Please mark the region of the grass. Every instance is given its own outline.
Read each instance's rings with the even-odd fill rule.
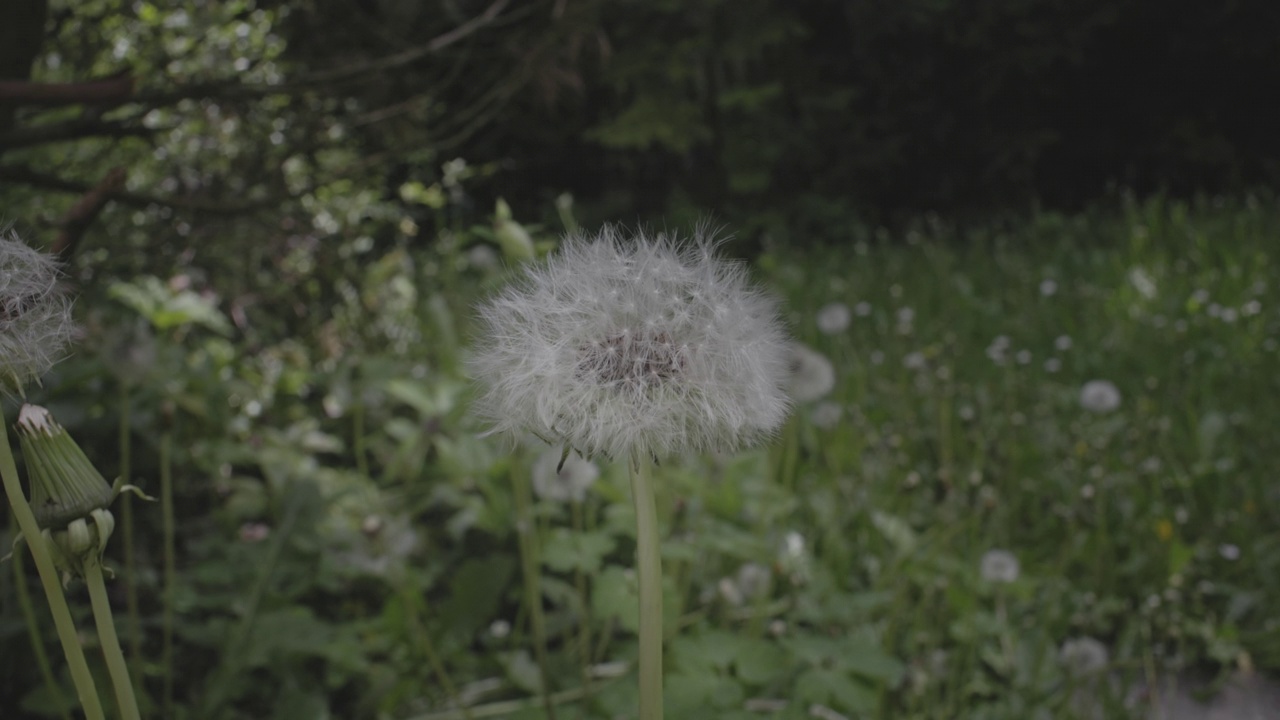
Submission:
[[[783,295],[795,336],[832,360],[837,382],[829,396],[800,406],[774,445],[734,456],[665,463],[654,472],[663,542],[668,718],[1070,718],[1088,696],[1110,717],[1127,717],[1126,687],[1186,668],[1215,674],[1241,666],[1280,671],[1280,552],[1276,457],[1266,450],[1278,418],[1268,399],[1279,396],[1275,200],[1245,199],[1192,205],[1158,200],[1080,216],[1049,215],[961,232],[931,221],[897,236],[856,229],[827,249],[768,249],[757,274]],[[140,576],[117,580],[139,585],[145,657],[160,658],[164,612],[173,612],[173,700],[181,717],[284,717],[324,708],[338,717],[543,718],[551,701],[557,718],[625,718],[636,711],[634,527],[625,467],[606,467],[581,504],[536,497],[519,508],[511,488],[543,450],[532,444],[507,453],[469,425],[456,341],[473,300],[500,277],[466,266],[449,242],[445,257],[409,259],[397,250],[350,282],[350,304],[329,313],[324,345],[301,335],[241,346],[185,326],[161,335],[155,377],[132,401],[140,440],[158,426],[164,402],[178,408],[173,494],[179,569],[171,591],[159,588],[163,524],[149,509],[136,513]],[[0,704],[56,715],[36,669],[13,667]],[[27,656],[27,636],[16,602],[4,602],[0,657]],[[1121,403],[1106,413],[1081,407],[1080,388],[1094,378],[1114,383]],[[1020,570],[1010,583],[982,577],[982,558],[995,549],[1013,554]],[[825,335],[814,318],[830,302],[852,310],[848,329]],[[115,430],[93,424],[109,413],[89,407],[81,429],[114,447]],[[1083,638],[1098,640],[1108,653],[1100,668],[1076,658]],[[102,377],[99,358],[67,362],[67,376]],[[150,672],[141,697],[160,698],[164,673]],[[135,474],[146,477],[150,443],[134,451]],[[520,572],[532,560],[542,569],[532,586]]]

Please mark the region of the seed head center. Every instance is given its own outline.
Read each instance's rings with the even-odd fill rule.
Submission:
[[[681,374],[687,366],[686,349],[678,346],[667,332],[643,332],[625,331],[580,347],[577,376],[609,386],[645,387],[663,383]]]

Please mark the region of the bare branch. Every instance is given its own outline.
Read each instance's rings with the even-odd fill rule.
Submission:
[[[108,202],[124,185],[126,173],[123,167],[115,167],[95,186],[73,205],[61,223],[62,228],[51,249],[64,260],[69,259],[84,234]]]
[[[134,80],[130,73],[126,72],[110,77],[75,83],[45,83],[0,79],[0,102],[29,106],[57,106],[75,104],[102,105],[112,106],[128,101],[134,93]]]
[[[108,121],[95,117],[84,117],[60,123],[17,128],[0,136],[0,150],[4,150],[37,145],[95,137],[112,137],[147,136],[159,131],[138,124],[133,119]]]

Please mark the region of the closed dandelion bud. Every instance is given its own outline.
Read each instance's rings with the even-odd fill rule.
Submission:
[[[55,422],[45,408],[25,404],[20,410],[17,431],[29,475],[31,490],[31,508],[37,523],[58,564],[67,573],[82,574],[85,562],[99,561],[115,525],[114,517],[107,508],[121,490],[138,491],[133,486],[109,485],[62,426]]]
[[[15,236],[0,234],[0,390],[22,395],[26,383],[37,380],[61,357],[77,332],[71,318],[71,302],[60,287],[60,274],[56,260],[27,246]]]

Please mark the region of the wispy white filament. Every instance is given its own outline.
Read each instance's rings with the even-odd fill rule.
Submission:
[[[31,248],[12,235],[0,235],[0,387],[21,391],[21,386],[30,381],[39,379],[63,354],[75,334],[75,327],[71,319],[71,303],[59,285],[60,273],[55,259]]]

